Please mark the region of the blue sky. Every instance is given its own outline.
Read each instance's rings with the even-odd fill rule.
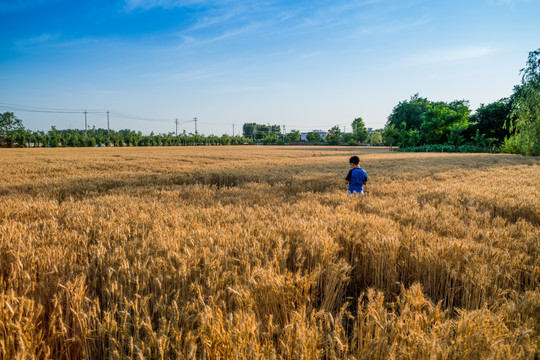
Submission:
[[[382,128],[395,105],[416,93],[433,101],[469,100],[473,111],[482,103],[486,104],[510,95],[514,86],[520,82],[519,70],[525,66],[528,53],[540,47],[540,0],[483,0],[427,1],[423,0],[303,1],[262,0],[258,1],[206,0],[93,0],[86,1],[39,0],[0,0],[0,112],[12,111],[32,130],[84,128],[84,108],[89,126],[107,128],[106,111],[110,111],[110,128],[160,132],[175,132],[175,118],[180,122],[179,131],[195,132],[193,118],[197,117],[198,132],[208,134],[238,134],[244,122],[284,125],[286,130],[328,129],[335,125],[351,130],[350,123],[360,116],[369,128]]]

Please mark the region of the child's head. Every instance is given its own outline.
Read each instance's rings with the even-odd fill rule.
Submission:
[[[350,164],[353,165],[359,165],[360,160],[358,156],[352,156],[349,161]]]

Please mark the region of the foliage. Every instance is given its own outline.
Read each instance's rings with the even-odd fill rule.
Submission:
[[[375,130],[370,136],[369,142],[372,144],[377,145],[381,145],[383,142],[383,134],[381,130]]]
[[[266,137],[268,137],[272,135],[281,136],[281,128],[279,125],[275,125],[251,123],[243,123],[243,137],[247,138],[251,138],[254,140],[261,140]]]
[[[357,142],[364,143],[369,139],[369,133],[366,127],[362,118],[358,117],[358,118],[354,119],[351,125],[353,130],[354,138]],[[345,141],[349,143],[351,142],[349,141]]]
[[[469,119],[470,127],[469,135],[476,136],[477,133],[486,137],[494,139],[494,144],[500,144],[504,142],[504,139],[510,135],[509,126],[506,125],[510,120],[510,116],[512,109],[512,102],[510,98],[504,98],[486,105],[482,104]]]
[[[354,133],[345,133],[342,137],[341,142],[348,145],[353,146],[358,144],[357,139]]]
[[[290,143],[299,142],[301,138],[301,134],[299,130],[292,130],[291,132],[287,134],[284,141]]]
[[[420,128],[424,139],[427,144],[441,144],[449,142],[455,145],[462,140],[460,137],[462,132],[468,128],[468,117],[470,112],[467,101],[455,101],[448,104],[443,102],[431,103],[427,106],[426,112],[422,114],[422,124]]]
[[[512,104],[512,120],[511,129],[514,133],[505,146],[506,149],[517,149],[518,152],[525,155],[540,155],[540,49],[530,52],[527,62],[527,67],[521,70],[522,76],[521,85],[514,88],[514,98]]]
[[[207,145],[238,145],[251,143],[252,139],[246,138],[242,136],[231,136],[224,134],[220,137],[212,134],[207,136],[184,132],[178,135],[173,133],[161,134],[155,134],[152,132],[147,135],[127,129],[117,131],[104,129],[91,129],[87,131],[81,130],[58,130],[54,126],[47,132],[38,131],[32,133],[27,130],[25,134],[24,141],[32,144],[37,147],[77,147],[114,146],[182,146]],[[276,139],[275,134],[272,139]],[[20,144],[20,138],[17,138]]]
[[[458,100],[450,102],[433,102],[414,94],[409,101],[402,101],[394,108],[383,131],[383,140],[386,145],[396,145],[402,148],[413,148],[420,144],[437,144],[458,146],[474,141],[475,132],[470,132],[478,129],[487,130],[488,125],[504,127],[504,116],[502,122],[491,121],[491,117],[496,105],[485,108],[480,108],[475,118],[475,129],[471,128],[469,121],[470,115],[469,103],[465,100]],[[499,135],[498,129],[478,136],[489,137],[491,143],[494,142],[493,134]],[[501,116],[498,109],[497,116]]]
[[[309,132],[306,137],[308,142],[313,143],[320,143],[324,142],[324,140],[321,135],[317,132]]]
[[[328,130],[328,134],[326,138],[326,142],[330,145],[339,145],[339,144],[341,140],[341,131],[339,127],[339,125],[335,125],[335,126]]]
[[[13,112],[5,112],[0,115],[0,147],[11,147],[16,145],[21,146],[25,146],[26,141],[28,137],[28,131],[24,127],[22,121],[15,116]]]
[[[276,135],[275,134],[271,134],[266,136],[259,141],[263,142],[265,144],[274,144],[278,143],[278,139]]]
[[[391,114],[389,115],[386,127],[394,125],[395,128],[399,128],[402,123],[406,123],[405,128],[407,130],[411,129],[419,131],[423,121],[422,116],[427,110],[430,103],[426,98],[421,98],[418,93],[410,97],[410,100],[405,100],[398,103],[393,109]]]
[[[491,152],[491,148],[484,146],[479,146],[472,144],[463,145],[443,144],[429,144],[431,145],[416,146],[412,146],[400,148],[399,147],[398,151],[405,152],[438,152],[461,153],[480,153]]]
[[[390,124],[392,125],[387,125],[384,129],[382,135],[384,145],[388,145],[393,146],[391,145],[399,146],[398,144],[400,140],[399,139],[399,135],[400,135],[399,131],[395,126],[394,124]]]

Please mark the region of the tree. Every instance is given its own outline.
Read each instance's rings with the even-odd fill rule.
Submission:
[[[227,134],[223,134],[220,139],[220,143],[223,145],[231,145],[231,141],[232,141],[231,137]]]
[[[352,146],[353,145],[357,145],[357,143],[356,138],[354,133],[345,133],[342,138],[342,141],[347,144]]]
[[[359,118],[354,119],[351,125],[353,130],[355,140],[359,142],[366,142],[369,138],[369,133],[366,127],[362,118],[358,117]]]
[[[311,143],[319,143],[324,142],[324,140],[321,135],[317,132],[309,132],[306,137],[307,141]]]
[[[426,98],[421,98],[418,93],[410,97],[409,101],[405,100],[399,103],[393,108],[392,112],[388,118],[387,123],[385,127],[388,127],[392,125],[397,129],[404,121],[406,125],[406,130],[412,129],[419,130],[423,121],[422,116],[427,110],[430,103]]]
[[[330,129],[326,138],[327,143],[330,145],[338,145],[340,142],[341,135],[341,131],[338,125],[336,125]]]
[[[276,143],[278,140],[276,135],[274,134],[270,134],[261,139],[262,142],[266,144],[272,143]]]
[[[243,137],[253,138],[254,140],[261,139],[268,136],[273,134],[277,136],[281,136],[281,128],[279,125],[275,125],[251,123],[243,123]]]
[[[17,133],[21,133],[25,131],[22,121],[15,116],[13,112],[6,112],[0,115],[0,146],[5,147],[11,147],[16,143],[15,138],[17,137]]]
[[[397,145],[400,147],[405,147],[409,146],[409,133],[407,130],[407,126],[406,122],[402,122],[399,127],[398,134],[398,140]]]
[[[482,135],[492,138],[498,143],[502,143],[506,137],[510,136],[509,126],[505,125],[510,121],[510,117],[512,110],[512,103],[510,98],[504,98],[487,105],[482,104],[470,118],[470,137],[476,136],[477,132]]]
[[[468,128],[465,124],[457,122],[455,122],[449,126],[450,133],[446,136],[448,136],[448,143],[452,145],[457,146],[461,145],[465,140],[465,137],[461,134]]]
[[[408,132],[408,141],[410,146],[416,146],[420,143],[421,139],[420,131],[411,129]]]
[[[522,77],[521,85],[515,87],[514,90],[512,106],[511,123],[510,130],[514,133],[505,145],[508,150],[512,144],[513,150],[525,155],[540,155],[540,49],[529,53],[526,68],[521,69]]]
[[[55,126],[51,126],[51,130],[49,130],[47,134],[48,136],[48,145],[51,147],[57,147],[61,145],[62,145],[62,140],[60,135],[58,131]]]
[[[393,145],[397,145],[399,140],[399,133],[394,124],[389,125],[387,124],[384,129],[382,135],[384,144],[392,146]]]
[[[423,122],[421,126],[421,130],[422,136],[428,144],[442,144],[451,141],[456,141],[460,140],[459,135],[468,128],[468,119],[470,111],[468,107],[468,101],[460,100],[449,103],[440,102],[429,104],[426,111],[422,116]]]
[[[285,140],[287,142],[299,142],[301,137],[301,134],[299,130],[292,130],[291,132],[286,135]]]
[[[370,143],[375,145],[379,145],[383,143],[382,131],[378,130],[377,130],[373,132],[370,137]]]

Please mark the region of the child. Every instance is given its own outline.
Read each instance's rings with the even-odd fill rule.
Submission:
[[[348,184],[348,193],[353,194],[357,193],[362,195],[364,195],[363,186],[368,180],[366,171],[359,166],[360,160],[358,156],[352,156],[349,161],[351,169],[349,171],[344,181]]]

